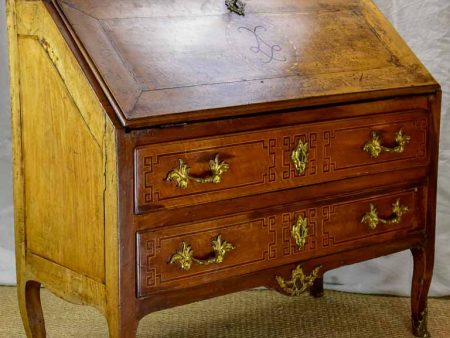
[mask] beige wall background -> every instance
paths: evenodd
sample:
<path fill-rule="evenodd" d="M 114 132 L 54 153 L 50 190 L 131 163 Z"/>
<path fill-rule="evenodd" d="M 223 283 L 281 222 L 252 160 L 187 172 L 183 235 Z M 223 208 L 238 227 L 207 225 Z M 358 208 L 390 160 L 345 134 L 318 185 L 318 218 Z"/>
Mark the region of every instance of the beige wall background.
<path fill-rule="evenodd" d="M 450 295 L 450 143 L 450 0 L 374 0 L 432 73 L 441 84 L 444 91 L 443 108 L 442 116 L 438 208 L 438 216 L 435 271 L 431 291 L 432 295 Z M 8 95 L 5 20 L 5 1 L 0 1 L 0 284 L 15 284 L 15 278 L 13 249 L 14 245 L 11 170 L 10 131 Z M 346 291 L 370 293 L 382 293 L 408 295 L 410 290 L 412 271 L 412 260 L 409 251 L 329 272 L 326 276 L 327 287 Z"/>

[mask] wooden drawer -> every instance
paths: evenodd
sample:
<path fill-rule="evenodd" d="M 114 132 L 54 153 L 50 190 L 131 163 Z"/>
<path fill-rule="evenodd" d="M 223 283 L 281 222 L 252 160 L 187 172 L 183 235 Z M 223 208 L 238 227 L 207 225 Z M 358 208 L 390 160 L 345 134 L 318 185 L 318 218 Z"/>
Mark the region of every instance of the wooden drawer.
<path fill-rule="evenodd" d="M 423 112 L 410 112 L 298 125 L 230 135 L 138 147 L 135 151 L 135 204 L 137 213 L 160 208 L 171 208 L 216 201 L 346 178 L 423 165 L 427 162 L 427 114 Z M 373 157 L 368 150 L 363 149 L 366 144 L 373 141 L 375 131 L 379 136 L 380 145 L 396 149 L 396 134 L 401 130 L 410 140 L 400 152 L 381 152 L 378 157 Z M 304 172 L 300 174 L 292 161 L 292 155 L 299 142 L 308 143 L 307 154 L 297 153 L 300 161 L 307 160 Z M 211 160 L 219 156 L 217 163 L 227 163 L 228 169 L 219 175 L 216 184 L 212 183 Z M 180 177 L 186 174 L 180 166 L 180 160 L 191 169 L 189 173 L 190 178 L 184 181 L 186 186 L 180 187 L 182 183 Z M 201 183 L 194 181 L 201 178 L 210 181 Z M 169 182 L 169 173 L 173 174 Z"/>
<path fill-rule="evenodd" d="M 137 236 L 138 268 L 138 292 L 141 297 L 154 292 L 184 288 L 233 276 L 336 252 L 389 240 L 424 225 L 424 218 L 426 206 L 424 202 L 424 188 L 416 188 L 398 192 L 351 199 L 343 199 L 333 203 L 323 202 L 300 206 L 294 205 L 281 208 L 261 211 L 255 211 L 211 221 L 166 228 L 160 230 L 139 232 Z M 213 241 L 219 237 L 233 246 L 223 255 L 214 256 Z M 395 216 L 393 205 L 397 202 L 409 210 L 402 209 L 403 214 Z M 224 258 L 220 264 L 213 263 L 205 265 L 200 264 L 216 257 Z M 291 233 L 294 226 L 299 237 L 299 246 Z M 192 251 L 193 261 L 185 258 L 189 256 L 189 247 Z"/>

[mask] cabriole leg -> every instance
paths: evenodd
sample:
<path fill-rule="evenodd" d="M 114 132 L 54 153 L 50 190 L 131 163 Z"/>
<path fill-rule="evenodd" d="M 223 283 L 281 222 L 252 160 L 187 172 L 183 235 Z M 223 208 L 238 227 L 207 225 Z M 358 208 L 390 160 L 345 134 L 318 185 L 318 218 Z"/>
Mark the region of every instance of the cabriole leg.
<path fill-rule="evenodd" d="M 427 317 L 428 313 L 427 304 L 427 298 L 432 276 L 434 260 L 434 251 L 433 246 L 429 245 L 422 248 L 415 248 L 411 250 L 414 258 L 414 268 L 412 285 L 411 296 L 412 322 L 412 327 L 414 335 L 417 337 L 425 338 L 430 337 L 427 326 Z"/>
<path fill-rule="evenodd" d="M 40 296 L 40 292 L 41 284 L 34 281 L 27 281 L 25 282 L 19 281 L 17 286 L 19 307 L 25 331 L 28 338 L 45 338 L 46 336 L 45 326 Z"/>

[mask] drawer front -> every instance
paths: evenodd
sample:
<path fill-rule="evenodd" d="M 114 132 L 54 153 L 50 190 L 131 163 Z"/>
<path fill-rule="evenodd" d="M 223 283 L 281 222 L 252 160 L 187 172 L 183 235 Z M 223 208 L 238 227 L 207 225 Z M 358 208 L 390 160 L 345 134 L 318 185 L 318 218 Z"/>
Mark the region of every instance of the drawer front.
<path fill-rule="evenodd" d="M 233 276 L 306 259 L 392 239 L 424 225 L 425 205 L 423 197 L 425 188 L 421 188 L 356 199 L 348 199 L 333 203 L 319 203 L 309 206 L 286 206 L 283 211 L 256 211 L 217 220 L 168 228 L 155 231 L 144 231 L 137 234 L 138 256 L 138 294 L 142 297 L 152 293 L 172 289 L 181 289 Z M 392 211 L 397 202 L 401 212 Z"/>
<path fill-rule="evenodd" d="M 306 124 L 231 135 L 138 147 L 135 152 L 135 176 L 136 212 L 141 213 L 160 208 L 173 208 L 239 197 L 351 177 L 423 165 L 427 162 L 427 115 L 421 111 L 412 113 L 402 113 L 310 124 Z M 400 137 L 404 141 L 402 146 L 396 137 Z M 302 143 L 305 148 L 298 148 Z"/>

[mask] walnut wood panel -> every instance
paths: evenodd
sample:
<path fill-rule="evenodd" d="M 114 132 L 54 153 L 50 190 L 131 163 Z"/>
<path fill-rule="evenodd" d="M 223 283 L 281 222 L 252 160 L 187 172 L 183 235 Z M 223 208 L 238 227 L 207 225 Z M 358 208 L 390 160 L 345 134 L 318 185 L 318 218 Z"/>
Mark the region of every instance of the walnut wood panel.
<path fill-rule="evenodd" d="M 303 100 L 344 94 L 419 88 L 437 85 L 433 79 L 370 1 L 327 0 L 319 2 L 311 0 L 274 0 L 248 3 L 244 17 L 229 13 L 223 0 L 211 1 L 201 6 L 197 1 L 140 1 L 138 11 L 133 0 L 119 1 L 104 0 L 100 1 L 54 0 L 79 45 L 92 59 L 98 80 L 105 83 L 110 99 L 117 106 L 117 113 L 125 126 L 145 126 L 208 118 L 233 114 L 245 114 L 270 110 L 278 103 L 277 107 L 301 105 Z"/>
<path fill-rule="evenodd" d="M 424 226 L 424 207 L 423 188 L 410 190 L 357 199 L 347 199 L 343 201 L 331 203 L 316 202 L 305 208 L 286 207 L 284 211 L 269 212 L 259 211 L 206 222 L 169 228 L 156 231 L 142 231 L 138 233 L 138 269 L 139 297 L 153 292 L 190 287 L 195 285 L 288 263 L 327 253 L 330 249 L 334 252 L 358 246 L 374 240 L 378 241 L 382 238 L 389 238 L 390 233 L 402 230 L 410 231 Z M 171 256 L 180 250 L 183 242 L 191 245 L 196 258 L 205 258 L 212 254 L 211 242 L 219 235 L 236 248 L 227 254 L 222 264 L 205 266 L 193 264 L 189 271 L 180 271 L 178 264 L 169 264 Z M 392 213 L 392 204 L 400 199 L 401 204 L 408 207 L 409 211 L 398 224 L 384 225 L 372 230 L 360 220 L 369 209 L 369 204 L 374 203 L 378 208 L 381 217 L 390 218 Z M 291 235 L 292 226 L 300 216 L 308 219 L 309 234 L 304 248 L 298 249 Z"/>
<path fill-rule="evenodd" d="M 231 292 L 236 292 L 262 286 L 273 289 L 279 288 L 274 276 L 290 276 L 291 272 L 298 264 L 297 262 L 286 265 L 262 270 L 244 275 L 235 276 L 206 284 L 200 284 L 183 290 L 182 292 L 178 289 L 171 291 L 163 292 L 157 295 L 150 295 L 139 302 L 138 306 L 140 318 L 152 312 L 211 298 L 227 294 Z M 370 245 L 362 249 L 358 248 L 328 256 L 317 257 L 310 260 L 303 261 L 302 265 L 307 272 L 318 266 L 322 266 L 324 271 L 334 269 L 346 265 L 358 263 L 372 258 L 391 254 L 405 250 L 409 248 L 419 246 L 424 240 L 424 234 L 419 232 L 408 233 L 404 234 L 399 231 L 391 241 Z"/>
<path fill-rule="evenodd" d="M 256 132 L 234 134 L 222 137 L 138 147 L 136 151 L 136 208 L 138 213 L 165 207 L 170 208 L 215 201 L 282 189 L 290 188 L 366 174 L 370 174 L 422 165 L 426 164 L 427 154 L 427 115 L 419 112 L 404 114 L 393 114 L 380 116 L 293 126 Z M 200 177 L 208 175 L 209 162 L 218 153 L 221 159 L 230 165 L 229 171 L 223 174 L 221 184 L 202 184 L 190 182 L 186 189 L 181 189 L 174 183 L 166 180 L 169 172 L 177 167 L 180 158 L 190 166 L 192 176 Z M 364 144 L 371 139 L 371 131 L 380 132 L 385 145 L 395 144 L 395 132 L 402 130 L 412 138 L 404 152 L 399 154 L 387 153 L 375 159 L 362 149 Z M 306 173 L 298 176 L 291 159 L 291 154 L 300 140 L 309 144 L 309 153 Z"/>
<path fill-rule="evenodd" d="M 388 194 L 381 197 L 367 198 L 356 203 L 348 201 L 328 205 L 322 208 L 322 220 L 323 224 L 321 238 L 321 245 L 323 248 L 332 247 L 335 249 L 341 246 L 346 246 L 364 238 L 373 236 L 373 233 L 395 231 L 404 228 L 409 228 L 413 229 L 425 225 L 424 220 L 426 201 L 426 197 L 423 190 L 419 193 L 418 188 L 411 191 L 406 191 L 402 193 Z M 354 221 L 356 219 L 361 220 L 363 215 L 370 210 L 370 204 L 374 205 L 380 218 L 387 219 L 394 217 L 392 209 L 395 202 L 399 201 L 401 206 L 405 206 L 409 209 L 405 216 L 403 215 L 400 222 L 392 224 L 378 224 L 376 229 L 371 229 L 368 224 Z"/>
<path fill-rule="evenodd" d="M 118 262 L 108 258 L 117 254 L 117 241 L 106 255 L 105 234 L 109 240 L 117 229 L 117 211 L 114 178 L 117 174 L 115 130 L 106 115 L 102 105 L 50 15 L 41 1 L 7 1 L 10 61 L 13 138 L 17 281 L 19 306 L 27 337 L 45 337 L 44 321 L 40 307 L 39 292 L 41 284 L 58 296 L 71 302 L 95 306 L 101 313 L 108 314 L 106 297 L 111 308 L 117 307 L 113 302 L 117 297 L 111 290 L 114 284 L 105 285 L 118 269 Z M 109 232 L 104 232 L 106 223 Z M 105 259 L 110 264 L 106 268 Z"/>
<path fill-rule="evenodd" d="M 230 214 L 244 213 L 254 209 L 257 201 L 257 207 L 263 210 L 277 206 L 283 206 L 295 203 L 306 205 L 310 200 L 332 199 L 344 192 L 350 195 L 357 195 L 383 191 L 388 187 L 394 190 L 402 190 L 421 185 L 428 172 L 426 167 L 418 167 L 372 175 L 357 177 L 301 187 L 301 193 L 296 189 L 281 190 L 258 195 L 256 200 L 254 195 L 202 204 L 196 204 L 174 210 L 161 209 L 139 215 L 132 215 L 133 228 L 138 231 L 174 226 L 185 223 L 186 221 L 197 222 L 224 217 Z"/>

